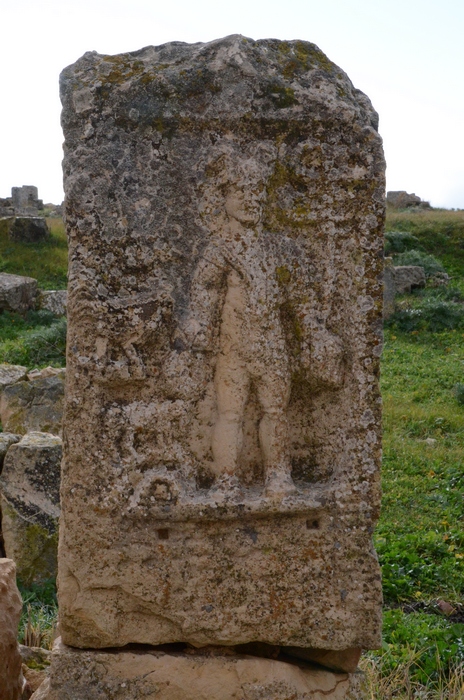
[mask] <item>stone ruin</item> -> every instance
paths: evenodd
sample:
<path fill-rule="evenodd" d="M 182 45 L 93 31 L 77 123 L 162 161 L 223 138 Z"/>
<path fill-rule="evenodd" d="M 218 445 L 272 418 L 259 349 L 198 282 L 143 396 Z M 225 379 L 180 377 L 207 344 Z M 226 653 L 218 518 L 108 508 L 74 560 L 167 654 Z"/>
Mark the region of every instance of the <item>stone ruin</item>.
<path fill-rule="evenodd" d="M 414 207 L 418 207 L 427 209 L 431 208 L 430 203 L 421 199 L 420 197 L 413 193 L 408 193 L 405 191 L 388 191 L 386 195 L 386 200 L 387 204 L 396 209 L 402 209 Z"/>
<path fill-rule="evenodd" d="M 58 577 L 61 641 L 55 648 L 47 700 L 156 697 L 273 699 L 353 698 L 359 651 L 381 646 L 381 583 L 372 535 L 379 511 L 380 401 L 378 382 L 382 316 L 384 161 L 375 113 L 367 97 L 312 43 L 231 37 L 205 44 L 171 43 L 113 57 L 90 52 L 62 73 L 65 203 L 70 249 L 68 300 L 68 351 Z M 335 671 L 316 670 L 310 660 Z"/>
<path fill-rule="evenodd" d="M 45 240 L 50 234 L 46 221 L 39 213 L 44 209 L 43 201 L 38 198 L 38 189 L 34 186 L 23 186 L 21 187 L 12 187 L 12 194 L 11 198 L 0 199 L 0 219 L 4 218 L 8 220 L 8 234 L 11 239 L 17 241 L 31 243 Z"/>
<path fill-rule="evenodd" d="M 38 199 L 38 188 L 34 186 L 24 186 L 20 187 L 12 187 L 12 204 L 16 215 L 23 216 L 37 216 L 40 210 L 44 210 L 43 201 Z"/>

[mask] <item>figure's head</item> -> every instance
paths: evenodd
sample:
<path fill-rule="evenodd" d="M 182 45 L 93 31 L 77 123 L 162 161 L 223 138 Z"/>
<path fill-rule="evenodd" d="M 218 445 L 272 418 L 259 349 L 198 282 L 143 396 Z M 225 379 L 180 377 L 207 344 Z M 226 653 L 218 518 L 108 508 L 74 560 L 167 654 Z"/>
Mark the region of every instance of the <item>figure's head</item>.
<path fill-rule="evenodd" d="M 228 216 L 238 221 L 244 225 L 254 225 L 258 224 L 261 218 L 261 205 L 259 199 L 259 195 L 250 190 L 242 190 L 235 186 L 231 186 L 227 192 L 225 202 L 225 209 Z"/>
<path fill-rule="evenodd" d="M 239 145 L 229 140 L 225 140 L 214 147 L 205 169 L 205 178 L 202 184 L 200 212 L 204 221 L 213 229 L 217 226 L 220 230 L 225 215 L 229 220 L 235 220 L 245 227 L 252 228 L 262 222 L 264 201 L 266 197 L 266 183 L 272 171 L 275 155 L 272 149 L 263 147 L 252 149 L 248 146 L 249 150 L 245 153 Z"/>

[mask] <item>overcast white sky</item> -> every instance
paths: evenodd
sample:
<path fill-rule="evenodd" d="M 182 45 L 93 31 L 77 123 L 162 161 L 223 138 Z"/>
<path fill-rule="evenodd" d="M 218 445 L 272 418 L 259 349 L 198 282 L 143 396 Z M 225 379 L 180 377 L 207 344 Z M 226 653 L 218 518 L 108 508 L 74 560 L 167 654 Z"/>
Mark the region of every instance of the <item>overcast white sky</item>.
<path fill-rule="evenodd" d="M 58 77 L 61 70 L 88 50 L 112 54 L 177 40 L 189 42 L 207 41 L 236 32 L 254 38 L 304 39 L 315 43 L 348 74 L 354 84 L 369 96 L 380 115 L 380 131 L 383 136 L 387 161 L 387 189 L 414 192 L 437 207 L 464 208 L 464 0 L 232 0 L 73 0 L 0 0 L 0 82 L 2 94 L 0 114 L 0 197 L 10 196 L 11 187 L 30 183 L 39 187 L 39 195 L 44 201 L 58 203 L 62 200 L 60 104 L 58 94 Z"/>

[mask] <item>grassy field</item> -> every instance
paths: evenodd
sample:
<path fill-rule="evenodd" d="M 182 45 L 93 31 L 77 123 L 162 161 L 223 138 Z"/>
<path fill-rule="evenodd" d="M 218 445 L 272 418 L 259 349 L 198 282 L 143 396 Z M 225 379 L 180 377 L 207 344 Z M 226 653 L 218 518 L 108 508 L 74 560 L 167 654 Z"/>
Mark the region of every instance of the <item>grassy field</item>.
<path fill-rule="evenodd" d="M 51 314 L 45 311 L 31 311 L 24 317 L 18 314 L 4 313 L 0 315 L 0 362 L 7 362 L 26 366 L 30 369 L 50 365 L 58 367 L 65 365 L 66 319 L 57 319 Z M 33 277 L 38 280 L 40 289 L 65 289 L 67 282 L 67 241 L 62 218 L 48 218 L 47 222 L 51 232 L 50 238 L 45 242 L 25 244 L 9 240 L 6 222 L 0 220 L 0 271 Z"/>
<path fill-rule="evenodd" d="M 8 229 L 6 220 L 0 221 L 0 271 L 33 277 L 38 280 L 39 287 L 43 289 L 65 289 L 67 284 L 67 244 L 66 235 L 62 218 L 46 218 L 51 234 L 47 241 L 39 243 L 30 243 L 26 244 L 12 241 L 8 238 Z"/>
<path fill-rule="evenodd" d="M 396 312 L 386 325 L 381 379 L 384 407 L 383 508 L 375 538 L 383 573 L 385 604 L 383 649 L 365 656 L 362 663 L 367 675 L 369 699 L 464 699 L 464 544 L 463 473 L 464 421 L 464 212 L 415 210 L 387 212 L 386 249 L 397 264 L 423 260 L 429 278 L 425 289 L 398 299 Z M 39 312 L 24 319 L 11 315 L 0 316 L 0 361 L 20 362 L 27 365 L 60 364 L 64 361 L 64 325 Z M 64 233 L 59 222 L 55 222 L 51 242 L 37 248 L 12 246 L 0 235 L 0 253 L 5 271 L 36 276 L 44 288 L 64 286 L 66 274 Z M 47 587 L 44 593 L 36 590 L 25 592 L 30 607 L 25 612 L 23 627 L 47 626 L 53 618 L 53 602 Z M 434 274 L 443 269 L 452 279 L 447 286 L 435 286 Z M 31 348 L 37 346 L 37 334 L 45 337 L 43 357 L 31 356 Z"/>

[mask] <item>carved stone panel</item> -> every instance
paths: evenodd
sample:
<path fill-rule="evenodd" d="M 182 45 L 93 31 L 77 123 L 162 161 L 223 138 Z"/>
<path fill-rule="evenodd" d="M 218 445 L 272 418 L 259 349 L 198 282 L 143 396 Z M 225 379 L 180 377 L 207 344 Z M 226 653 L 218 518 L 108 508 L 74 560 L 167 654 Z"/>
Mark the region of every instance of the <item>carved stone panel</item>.
<path fill-rule="evenodd" d="M 61 630 L 65 644 L 84 647 L 120 646 L 133 642 L 237 645 L 257 641 L 286 646 L 327 649 L 375 648 L 380 642 L 380 574 L 371 539 L 379 508 L 380 404 L 378 385 L 383 267 L 384 163 L 376 116 L 367 98 L 313 44 L 231 37 L 207 44 L 172 43 L 114 57 L 88 53 L 62 74 L 66 217 L 70 246 L 68 362 L 59 582 Z"/>

